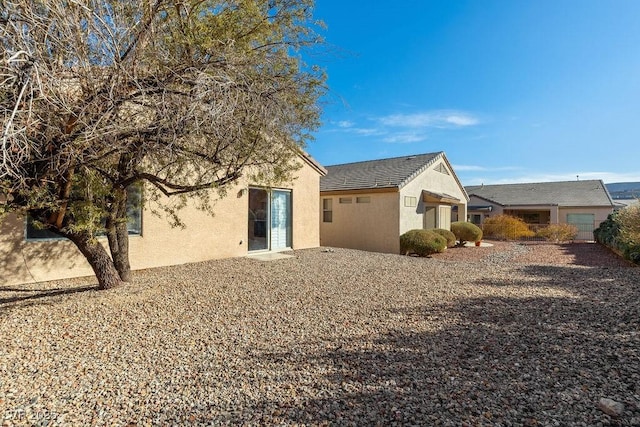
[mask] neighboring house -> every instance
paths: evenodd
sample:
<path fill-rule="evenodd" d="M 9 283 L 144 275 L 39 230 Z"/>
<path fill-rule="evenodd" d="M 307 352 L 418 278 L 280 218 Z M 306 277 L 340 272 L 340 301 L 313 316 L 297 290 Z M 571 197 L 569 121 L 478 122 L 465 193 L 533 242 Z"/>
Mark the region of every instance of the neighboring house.
<path fill-rule="evenodd" d="M 409 230 L 419 228 L 450 228 L 453 211 L 461 212 L 462 218 L 466 218 L 467 195 L 443 152 L 432 153 L 337 165 L 327 167 L 327 174 L 321 178 L 320 187 L 321 208 L 320 241 L 322 246 L 341 247 L 388 253 L 399 253 L 399 236 Z"/>
<path fill-rule="evenodd" d="M 605 186 L 601 180 L 574 181 L 470 186 L 465 187 L 470 199 L 468 209 L 468 221 L 481 225 L 487 217 L 502 214 L 506 214 L 518 217 L 535 228 L 550 224 L 567 223 L 576 225 L 579 230 L 578 239 L 593 240 L 593 230 L 613 212 L 614 204 Z"/>
<path fill-rule="evenodd" d="M 227 196 L 214 204 L 214 217 L 190 205 L 181 211 L 180 217 L 186 228 L 172 228 L 167 220 L 154 215 L 146 208 L 142 211 L 133 207 L 129 224 L 130 238 L 130 259 L 133 270 L 195 262 L 228 257 L 236 257 L 258 252 L 319 247 L 319 179 L 327 171 L 309 156 L 302 156 L 302 167 L 296 172 L 297 178 L 281 188 L 268 189 L 243 181 L 228 189 Z M 0 285 L 8 285 L 92 275 L 92 270 L 85 259 L 70 241 L 63 239 L 51 239 L 52 235 L 34 228 L 23 219 L 10 215 L 0 223 Z M 100 238 L 107 246 L 106 238 Z"/>

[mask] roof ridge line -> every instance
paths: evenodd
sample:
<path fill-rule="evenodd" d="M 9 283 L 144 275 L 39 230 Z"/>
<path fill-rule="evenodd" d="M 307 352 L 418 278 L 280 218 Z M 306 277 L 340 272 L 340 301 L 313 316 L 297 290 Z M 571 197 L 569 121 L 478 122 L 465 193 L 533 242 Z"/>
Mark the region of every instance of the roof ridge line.
<path fill-rule="evenodd" d="M 443 153 L 443 151 L 437 151 L 435 152 L 424 153 L 418 154 L 411 154 L 407 155 L 376 159 L 351 162 L 338 164 L 328 165 L 324 167 L 327 168 L 338 166 L 344 166 L 356 164 L 370 163 L 382 161 L 393 160 L 412 157 L 424 156 L 433 155 L 437 155 Z"/>
<path fill-rule="evenodd" d="M 416 177 L 430 167 L 437 159 L 441 159 L 445 151 L 441 151 L 436 153 L 429 153 L 432 154 L 437 154 L 433 158 L 409 175 L 404 179 L 398 183 L 398 188 L 401 189 Z"/>

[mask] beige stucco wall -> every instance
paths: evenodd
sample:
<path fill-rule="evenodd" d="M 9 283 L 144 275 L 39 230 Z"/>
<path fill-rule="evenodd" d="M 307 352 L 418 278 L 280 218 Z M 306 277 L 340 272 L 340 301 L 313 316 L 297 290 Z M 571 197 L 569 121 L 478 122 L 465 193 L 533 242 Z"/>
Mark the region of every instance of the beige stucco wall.
<path fill-rule="evenodd" d="M 448 175 L 440 172 L 434 169 L 441 163 L 438 161 L 404 186 L 400 191 L 400 201 L 399 205 L 400 213 L 400 222 L 399 235 L 409 230 L 419 228 L 424 228 L 424 221 L 425 203 L 422 199 L 422 191 L 424 190 L 436 193 L 446 194 L 454 197 L 462 201 L 458 206 L 459 212 L 464 213 L 463 218 L 466 218 L 466 196 L 463 189 L 458 183 L 454 177 L 453 173 L 450 169 Z M 405 207 L 404 200 L 404 196 L 417 197 L 418 203 L 417 207 Z M 447 209 L 449 217 L 447 221 L 440 221 L 438 225 L 445 228 L 449 228 L 450 222 L 450 210 Z M 430 206 L 435 208 L 438 216 L 443 205 L 435 204 L 430 204 Z"/>
<path fill-rule="evenodd" d="M 316 170 L 307 166 L 298 172 L 298 177 L 293 184 L 292 202 L 293 210 L 292 214 L 293 228 L 293 249 L 301 249 L 317 247 L 320 245 L 320 232 L 319 228 L 320 218 L 320 202 L 319 197 L 320 175 Z"/>
<path fill-rule="evenodd" d="M 133 270 L 223 258 L 247 255 L 248 211 L 248 182 L 241 182 L 234 186 L 230 187 L 226 197 L 216 202 L 213 217 L 190 205 L 181 211 L 180 217 L 186 228 L 172 228 L 166 219 L 155 216 L 146 207 L 142 217 L 142 236 L 130 236 L 130 259 Z M 9 215 L 0 225 L 0 284 L 5 285 L 92 275 L 89 265 L 73 244 L 67 241 L 24 241 L 24 221 Z M 292 224 L 293 250 L 319 246 L 319 173 L 305 162 L 303 168 L 297 172 L 298 179 L 280 188 L 292 190 Z M 106 238 L 100 238 L 106 248 Z"/>
<path fill-rule="evenodd" d="M 349 248 L 376 252 L 393 253 L 399 253 L 399 213 L 398 209 L 399 195 L 398 191 L 379 193 L 349 193 L 321 195 L 321 199 L 329 198 L 333 200 L 333 215 L 332 222 L 323 222 L 320 215 L 320 245 L 325 246 Z M 356 197 L 370 197 L 370 203 L 357 203 Z M 340 198 L 352 198 L 352 203 L 348 204 L 338 203 Z M 322 208 L 322 201 L 319 210 L 321 216 Z"/>

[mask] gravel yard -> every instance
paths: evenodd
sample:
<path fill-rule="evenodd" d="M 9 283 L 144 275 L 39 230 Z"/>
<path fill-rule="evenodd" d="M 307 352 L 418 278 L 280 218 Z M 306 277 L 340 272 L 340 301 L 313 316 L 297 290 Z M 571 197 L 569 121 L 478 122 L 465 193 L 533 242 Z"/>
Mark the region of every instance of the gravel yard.
<path fill-rule="evenodd" d="M 173 424 L 442 425 L 585 425 L 640 425 L 640 271 L 595 244 L 551 245 L 495 242 L 493 247 L 451 249 L 428 259 L 339 249 L 295 251 L 295 258 L 266 262 L 247 258 L 231 259 L 135 272 L 135 284 L 108 291 L 95 291 L 93 278 L 0 288 L 0 425 L 169 425 Z M 611 416 L 598 403 L 604 397 L 625 405 L 622 414 Z"/>

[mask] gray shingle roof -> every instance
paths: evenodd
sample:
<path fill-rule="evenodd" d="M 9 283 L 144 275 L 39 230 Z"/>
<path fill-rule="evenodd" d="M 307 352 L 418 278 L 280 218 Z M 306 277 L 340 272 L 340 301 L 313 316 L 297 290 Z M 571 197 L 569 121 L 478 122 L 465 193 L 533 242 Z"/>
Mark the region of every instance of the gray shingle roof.
<path fill-rule="evenodd" d="M 327 174 L 320 179 L 320 191 L 328 191 L 385 188 L 400 188 L 444 155 L 442 151 L 441 152 L 422 154 L 344 164 L 326 166 Z"/>
<path fill-rule="evenodd" d="M 601 180 L 585 180 L 581 181 L 547 182 L 543 183 L 527 183 L 492 185 L 470 186 L 464 187 L 470 196 L 477 196 L 503 206 L 528 205 L 587 206 L 614 206 L 610 196 Z"/>

